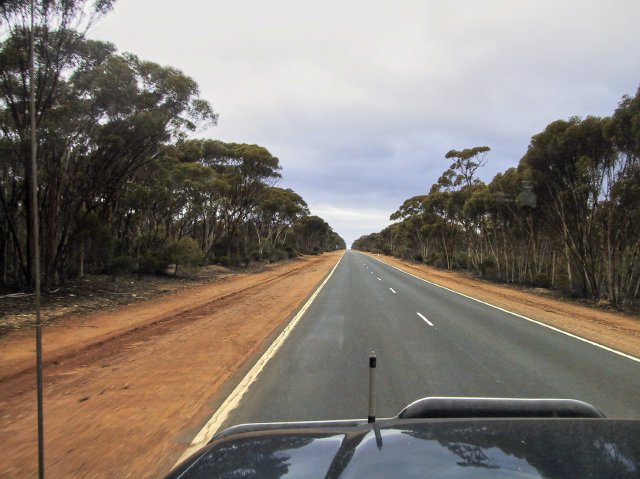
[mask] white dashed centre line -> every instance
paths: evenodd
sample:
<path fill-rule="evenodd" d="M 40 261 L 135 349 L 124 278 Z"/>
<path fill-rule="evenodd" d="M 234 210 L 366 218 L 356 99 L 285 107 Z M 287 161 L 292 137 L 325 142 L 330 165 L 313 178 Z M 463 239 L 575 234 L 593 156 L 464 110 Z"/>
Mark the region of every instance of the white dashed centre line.
<path fill-rule="evenodd" d="M 396 292 L 393 288 L 389 288 L 392 293 L 397 294 Z"/>
<path fill-rule="evenodd" d="M 425 316 L 418 312 L 416 314 L 421 318 L 430 326 L 434 326 Z"/>
<path fill-rule="evenodd" d="M 381 278 L 378 277 L 377 279 L 380 281 L 381 281 Z"/>

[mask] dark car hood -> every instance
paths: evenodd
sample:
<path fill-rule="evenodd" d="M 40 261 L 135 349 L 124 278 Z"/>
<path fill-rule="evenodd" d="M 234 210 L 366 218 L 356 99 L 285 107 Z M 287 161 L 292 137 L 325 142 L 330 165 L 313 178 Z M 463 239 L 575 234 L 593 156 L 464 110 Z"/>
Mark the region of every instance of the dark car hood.
<path fill-rule="evenodd" d="M 172 473 L 171 477 L 181 478 L 238 477 L 405 477 L 472 478 L 481 477 L 558 478 L 576 477 L 587 478 L 640 478 L 640 421 L 597 419 L 528 419 L 387 420 L 374 425 L 364 424 L 354 427 L 310 427 L 261 430 L 257 424 L 254 431 L 237 433 L 215 440 Z"/>

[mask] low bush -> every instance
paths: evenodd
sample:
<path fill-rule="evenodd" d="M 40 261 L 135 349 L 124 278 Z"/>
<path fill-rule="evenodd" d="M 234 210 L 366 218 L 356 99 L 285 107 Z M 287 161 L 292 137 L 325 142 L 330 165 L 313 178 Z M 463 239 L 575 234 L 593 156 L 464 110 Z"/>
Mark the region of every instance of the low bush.
<path fill-rule="evenodd" d="M 573 292 L 569 278 L 568 274 L 564 273 L 561 273 L 557 275 L 555 283 L 555 287 L 560 290 L 565 294 L 569 294 Z"/>
<path fill-rule="evenodd" d="M 543 288 L 549 288 L 550 286 L 550 280 L 546 274 L 542 273 L 538 273 L 533 276 L 533 286 Z"/>
<path fill-rule="evenodd" d="M 174 275 L 176 275 L 180 265 L 189 266 L 197 266 L 202 264 L 204 258 L 204 254 L 197 242 L 188 236 L 174 242 L 169 248 L 168 254 L 169 260 L 175 264 L 175 268 Z"/>
<path fill-rule="evenodd" d="M 435 267 L 438 268 L 446 268 L 447 266 L 445 261 L 439 256 L 438 256 L 434 258 L 433 259 L 430 263 L 430 265 Z"/>
<path fill-rule="evenodd" d="M 288 258 L 289 256 L 286 250 L 280 248 L 276 248 L 273 252 L 271 256 L 272 261 L 277 262 L 277 261 L 281 261 Z"/>
<path fill-rule="evenodd" d="M 119 274 L 130 273 L 135 272 L 138 268 L 138 264 L 135 258 L 127 255 L 122 255 L 113 257 L 107 269 L 107 272 L 113 274 Z"/>
<path fill-rule="evenodd" d="M 480 270 L 482 278 L 493 279 L 498 279 L 497 268 L 495 261 L 491 258 L 486 258 L 480 265 Z"/>
<path fill-rule="evenodd" d="M 469 264 L 468 257 L 466 253 L 456 253 L 454 254 L 453 263 L 453 268 L 456 269 L 467 269 Z"/>
<path fill-rule="evenodd" d="M 163 275 L 165 274 L 169 264 L 165 255 L 158 252 L 147 252 L 138 259 L 138 273 L 142 274 Z"/>
<path fill-rule="evenodd" d="M 229 267 L 231 263 L 231 261 L 229 257 L 227 256 L 219 256 L 215 261 L 215 263 L 224 267 Z"/>

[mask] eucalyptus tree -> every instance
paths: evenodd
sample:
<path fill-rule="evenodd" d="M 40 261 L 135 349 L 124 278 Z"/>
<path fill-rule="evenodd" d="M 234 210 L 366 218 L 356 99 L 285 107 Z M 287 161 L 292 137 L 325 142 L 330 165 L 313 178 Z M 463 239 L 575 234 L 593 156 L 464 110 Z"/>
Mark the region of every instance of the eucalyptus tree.
<path fill-rule="evenodd" d="M 384 247 L 384 242 L 379 233 L 372 233 L 370 234 L 361 236 L 353 242 L 352 247 L 354 249 L 364 251 L 377 253 L 381 253 Z"/>
<path fill-rule="evenodd" d="M 436 209 L 441 222 L 438 227 L 441 237 L 444 256 L 448 269 L 453 268 L 453 252 L 455 246 L 457 231 L 461 231 L 466 250 L 466 255 L 473 265 L 476 271 L 480 273 L 480 264 L 483 260 L 484 252 L 482 242 L 478 240 L 482 223 L 482 213 L 476 208 L 470 209 L 471 205 L 467 205 L 477 193 L 486 186 L 482 183 L 477 176 L 478 169 L 486 164 L 486 155 L 491 149 L 485 145 L 461 150 L 451 150 L 444 156 L 448 159 L 453 159 L 452 163 L 431 188 L 429 198 L 432 207 Z M 468 214 L 473 210 L 474 214 Z"/>
<path fill-rule="evenodd" d="M 606 211 L 603 215 L 603 242 L 602 247 L 607 253 L 605 257 L 606 269 L 606 288 L 609 299 L 615 304 L 630 305 L 637 299 L 640 291 L 640 117 L 640 87 L 634 97 L 625 96 L 614 113 L 610 121 L 605 127 L 605 134 L 612 143 L 615 150 L 615 157 L 604 165 Z"/>
<path fill-rule="evenodd" d="M 446 153 L 445 158 L 454 160 L 449 169 L 445 171 L 438 181 L 439 185 L 451 188 L 468 186 L 479 183 L 476 172 L 486 164 L 486 156 L 490 149 L 488 146 L 479 146 L 460 150 L 451 150 Z"/>
<path fill-rule="evenodd" d="M 346 248 L 344 240 L 331 227 L 325 220 L 315 215 L 303 216 L 293 226 L 287 240 L 295 249 L 301 252 L 311 254 L 318 254 L 323 252 Z"/>
<path fill-rule="evenodd" d="M 117 236 L 118 254 L 136 257 L 153 250 L 159 251 L 164 249 L 170 241 L 188 236 L 196 238 L 203 219 L 203 204 L 208 195 L 215 191 L 215 176 L 213 170 L 196 162 L 184 161 L 180 143 L 169 148 L 162 154 L 143 166 L 122 188 L 122 192 L 112 208 L 113 213 L 111 223 Z"/>
<path fill-rule="evenodd" d="M 546 194 L 543 198 L 550 204 L 557 220 L 557 233 L 563 238 L 581 277 L 584 293 L 594 298 L 600 298 L 601 256 L 602 252 L 599 246 L 601 239 L 600 219 L 603 201 L 607 197 L 604 171 L 614 156 L 614 149 L 603 133 L 606 119 L 591 117 L 582 120 L 576 116 L 567 121 L 559 120 L 548 125 L 544 131 L 534 136 L 527 152 L 522 161 L 531 173 L 534 180 Z"/>
<path fill-rule="evenodd" d="M 109 0 L 90 2 L 86 0 L 53 0 L 45 2 L 35 2 L 36 9 L 29 0 L 5 0 L 0 3 L 0 97 L 0 131 L 5 154 L 0 159 L 3 179 L 0 183 L 0 196 L 5 212 L 0 219 L 4 223 L 3 229 L 9 233 L 11 240 L 4 244 L 4 250 L 11 250 L 12 256 L 18 259 L 13 271 L 14 281 L 24 280 L 30 285 L 32 278 L 33 238 L 31 232 L 32 218 L 35 210 L 30 197 L 26 192 L 32 176 L 29 137 L 31 119 L 29 113 L 29 60 L 31 25 L 32 14 L 34 24 L 35 112 L 37 129 L 54 106 L 57 90 L 60 82 L 74 66 L 80 53 L 82 40 L 86 32 L 95 21 L 110 10 L 113 2 Z M 6 262 L 3 268 L 6 273 Z"/>
<path fill-rule="evenodd" d="M 537 206 L 530 181 L 524 171 L 509 167 L 505 172 L 497 174 L 477 199 L 483 202 L 485 218 L 482 230 L 482 237 L 488 256 L 489 268 L 496 268 L 495 277 L 506 282 L 528 282 L 533 285 L 536 275 L 542 274 L 542 270 L 549 262 L 550 245 L 548 239 L 554 236 L 547 236 L 541 210 Z"/>
<path fill-rule="evenodd" d="M 281 177 L 279 160 L 265 148 L 257 145 L 230 143 L 212 140 L 202 140 L 202 157 L 199 161 L 214 171 L 217 179 L 219 195 L 211 200 L 207 209 L 205 235 L 205 250 L 212 259 L 215 255 L 215 247 L 219 239 L 224 235 L 227 256 L 231 255 L 232 243 L 236 238 L 236 253 L 240 249 L 235 235 L 240 225 L 245 221 L 252 210 L 258 203 L 267 188 L 273 186 Z"/>
<path fill-rule="evenodd" d="M 320 252 L 326 235 L 329 233 L 330 227 L 322 218 L 314 215 L 310 215 L 302 218 L 296 222 L 293 227 L 296 249 L 305 253 Z"/>
<path fill-rule="evenodd" d="M 428 195 L 419 195 L 408 199 L 401 205 L 399 209 L 390 216 L 391 221 L 396 221 L 401 220 L 400 226 L 406 237 L 406 242 L 409 242 L 413 257 L 419 257 L 425 260 L 434 254 L 436 241 L 435 234 L 435 226 L 439 219 L 429 208 Z"/>
<path fill-rule="evenodd" d="M 309 215 L 309 209 L 304 199 L 292 190 L 275 187 L 269 187 L 263 193 L 249 216 L 248 221 L 256 236 L 258 257 L 262 258 L 266 247 L 273 252 L 277 244 L 283 246 L 286 241 L 290 228 L 301 218 Z"/>
<path fill-rule="evenodd" d="M 55 90 L 51 92 L 48 110 L 40 119 L 38 167 L 41 173 L 39 181 L 44 273 L 45 284 L 61 280 L 70 247 L 78 237 L 83 216 L 96 211 L 108 221 L 113 220 L 114 205 L 137 170 L 161 154 L 168 145 L 196 128 L 198 124 L 216 122 L 216 115 L 209 104 L 200 98 L 197 84 L 180 71 L 142 60 L 132 54 L 117 54 L 113 46 L 106 43 L 80 39 L 75 42 L 76 52 L 73 64 L 63 77 L 58 78 Z M 3 186 L 2 196 L 15 198 L 18 202 L 9 208 L 18 212 L 26 202 L 21 194 L 6 194 L 6 189 L 19 187 L 22 175 L 16 170 L 4 167 L 2 172 L 7 174 L 0 181 Z M 4 139 L 16 152 L 22 141 L 14 125 L 4 123 L 3 127 L 7 130 Z M 15 250 L 25 250 L 26 234 L 12 235 Z M 22 215 L 23 225 L 11 225 L 14 230 L 28 231 Z M 5 102 L 4 117 L 12 109 Z M 30 267 L 26 263 L 21 269 L 27 273 Z M 13 222 L 22 217 L 14 213 Z"/>

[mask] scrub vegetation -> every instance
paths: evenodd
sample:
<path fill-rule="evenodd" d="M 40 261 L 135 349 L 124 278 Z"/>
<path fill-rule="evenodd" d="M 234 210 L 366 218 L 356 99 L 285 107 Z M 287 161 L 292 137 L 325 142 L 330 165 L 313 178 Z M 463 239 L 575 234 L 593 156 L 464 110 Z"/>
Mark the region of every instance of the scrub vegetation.
<path fill-rule="evenodd" d="M 479 147 L 449 151 L 445 157 L 453 161 L 427 194 L 408 198 L 390 218 L 396 222 L 379 232 L 363 236 L 354 242 L 353 249 L 382 253 L 426 263 L 440 268 L 466 270 L 486 279 L 554 289 L 575 297 L 591 298 L 618 307 L 636 307 L 640 288 L 640 96 L 640 89 L 635 97 L 625 96 L 611 117 L 576 117 L 552 122 L 541 132 L 533 136 L 527 151 L 516 166 L 498 174 L 487 185 L 478 178 L 478 172 L 485 163 L 489 147 Z"/>
<path fill-rule="evenodd" d="M 88 273 L 116 273 L 165 274 L 171 262 L 174 275 L 182 265 L 205 264 L 242 265 L 258 259 L 271 261 L 343 248 L 344 242 L 323 219 L 311 215 L 303 198 L 291 190 L 277 187 L 281 177 L 279 160 L 262 146 L 193 138 L 201 130 L 217 123 L 218 115 L 208 101 L 200 97 L 197 82 L 175 68 L 155 64 L 128 53 L 118 53 L 113 44 L 88 39 L 85 34 L 91 25 L 111 9 L 112 1 L 89 2 L 85 0 L 36 2 L 34 38 L 38 148 L 38 205 L 31 204 L 27 189 L 33 173 L 30 168 L 29 64 L 30 2 L 15 0 L 0 3 L 0 229 L 0 289 L 8 290 L 24 289 L 33 284 L 31 219 L 36 208 L 40 213 L 40 235 L 42 271 L 45 288 Z"/>

